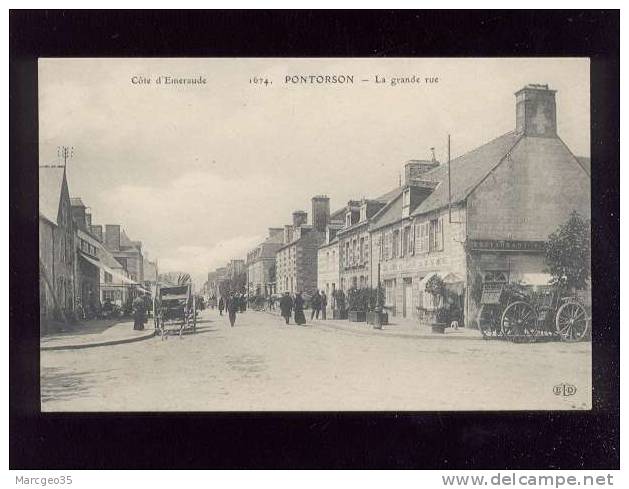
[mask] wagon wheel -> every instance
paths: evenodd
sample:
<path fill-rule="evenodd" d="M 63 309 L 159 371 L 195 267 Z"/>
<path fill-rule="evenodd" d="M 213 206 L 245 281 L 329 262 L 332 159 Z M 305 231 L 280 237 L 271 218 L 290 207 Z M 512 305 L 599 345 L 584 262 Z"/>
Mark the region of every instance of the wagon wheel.
<path fill-rule="evenodd" d="M 497 305 L 483 304 L 479 310 L 478 319 L 478 323 L 479 329 L 484 338 L 492 337 L 500 334 L 501 332 L 499 327 L 500 321 L 500 317 L 499 310 Z"/>
<path fill-rule="evenodd" d="M 570 342 L 574 342 L 581 341 L 586 335 L 589 329 L 589 318 L 583 305 L 577 302 L 567 302 L 561 306 L 557 312 L 555 322 L 557 332 L 563 341 Z"/>
<path fill-rule="evenodd" d="M 509 304 L 502 314 L 501 325 L 502 332 L 507 338 L 524 337 L 535 337 L 537 332 L 536 329 L 536 319 L 533 307 L 530 304 L 520 301 Z"/>

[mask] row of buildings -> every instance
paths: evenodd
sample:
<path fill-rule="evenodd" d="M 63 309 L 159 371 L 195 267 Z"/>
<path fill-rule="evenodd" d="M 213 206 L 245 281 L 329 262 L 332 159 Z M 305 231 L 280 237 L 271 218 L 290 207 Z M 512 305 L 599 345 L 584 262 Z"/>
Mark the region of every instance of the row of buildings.
<path fill-rule="evenodd" d="M 149 292 L 156 282 L 158 277 L 157 262 L 149 260 L 141 241 L 131 240 L 120 224 L 94 224 L 91 211 L 80 197 L 70 197 L 65 165 L 44 165 L 39 167 L 39 212 L 40 316 L 43 333 L 50 319 L 65 320 L 76 313 L 78 307 L 98 311 L 104 302 L 109 301 L 122 307 L 138 292 Z"/>
<path fill-rule="evenodd" d="M 268 238 L 247 254 L 248 294 L 264 295 L 324 290 L 330 298 L 337 289 L 346 291 L 352 287 L 384 287 L 386 308 L 392 316 L 415 317 L 425 300 L 425 282 L 437 273 L 457 292 L 466 323 L 476 316 L 479 289 L 483 284 L 513 281 L 530 282 L 542 279 L 544 271 L 544 241 L 573 211 L 590 218 L 590 159 L 575 156 L 557 134 L 556 93 L 545 85 L 527 85 L 515 93 L 515 129 L 447 163 L 438 162 L 433 154 L 430 159 L 406 161 L 400 185 L 377 197 L 352 200 L 332 213 L 326 196 L 313 196 L 311 225 L 305 211 L 294 211 L 291 223 L 281 228 L 270 228 Z"/>

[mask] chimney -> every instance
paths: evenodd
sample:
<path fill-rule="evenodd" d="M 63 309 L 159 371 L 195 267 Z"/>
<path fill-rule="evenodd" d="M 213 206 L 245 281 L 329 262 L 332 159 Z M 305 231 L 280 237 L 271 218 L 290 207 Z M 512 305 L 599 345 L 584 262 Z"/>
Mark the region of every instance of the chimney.
<path fill-rule="evenodd" d="M 90 229 L 92 234 L 95 235 L 100 242 L 103 242 L 103 230 L 102 225 L 90 225 Z"/>
<path fill-rule="evenodd" d="M 313 229 L 318 232 L 325 233 L 330 217 L 330 208 L 329 197 L 323 195 L 312 197 L 312 221 Z"/>
<path fill-rule="evenodd" d="M 284 244 L 286 244 L 290 243 L 293 239 L 293 226 L 291 225 L 285 225 L 284 228 Z"/>
<path fill-rule="evenodd" d="M 411 184 L 413 180 L 421 179 L 424 174 L 439 166 L 439 161 L 436 160 L 433 152 L 431 160 L 408 160 L 404 166 L 404 178 L 402 183 L 405 185 Z"/>
<path fill-rule="evenodd" d="M 106 224 L 105 227 L 105 244 L 108 249 L 112 251 L 120 251 L 120 225 L 114 225 Z"/>
<path fill-rule="evenodd" d="M 268 237 L 271 238 L 278 235 L 278 234 L 283 233 L 284 229 L 282 228 L 268 228 Z"/>
<path fill-rule="evenodd" d="M 308 224 L 307 223 L 307 214 L 305 211 L 297 210 L 299 211 L 295 211 L 292 213 L 293 221 L 293 227 L 296 228 L 300 226 Z"/>
<path fill-rule="evenodd" d="M 516 133 L 523 133 L 527 136 L 542 137 L 555 137 L 557 133 L 556 120 L 556 113 L 555 90 L 550 90 L 548 85 L 532 84 L 528 84 L 516 93 Z"/>

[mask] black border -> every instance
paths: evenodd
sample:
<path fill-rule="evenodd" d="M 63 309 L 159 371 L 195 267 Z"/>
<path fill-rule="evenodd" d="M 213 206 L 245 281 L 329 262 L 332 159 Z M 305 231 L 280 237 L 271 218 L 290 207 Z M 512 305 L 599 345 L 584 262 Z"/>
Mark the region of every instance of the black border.
<path fill-rule="evenodd" d="M 619 469 L 619 11 L 10 11 L 10 468 L 17 469 L 186 468 L 266 468 L 591 469 Z M 593 339 L 593 412 L 390 413 L 102 414 L 41 414 L 39 410 L 39 364 L 37 234 L 37 60 L 39 56 L 80 57 L 115 56 L 293 56 L 375 57 L 530 56 L 583 56 L 591 58 L 592 156 L 592 186 L 594 315 L 601 319 Z"/>

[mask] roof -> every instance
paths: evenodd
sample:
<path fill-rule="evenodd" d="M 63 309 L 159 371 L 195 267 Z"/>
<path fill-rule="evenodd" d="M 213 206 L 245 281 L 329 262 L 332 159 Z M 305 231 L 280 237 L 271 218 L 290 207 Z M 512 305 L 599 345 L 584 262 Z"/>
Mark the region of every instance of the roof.
<path fill-rule="evenodd" d="M 453 204 L 466 199 L 469 194 L 511 151 L 524 135 L 521 133 L 509 132 L 451 161 L 450 165 L 451 185 L 451 200 Z M 413 211 L 412 215 L 424 214 L 447 206 L 449 202 L 448 187 L 447 179 L 448 175 L 447 165 L 442 165 L 424 174 L 421 178 L 440 182 L 433 192 Z"/>
<path fill-rule="evenodd" d="M 45 166 L 39 168 L 39 213 L 49 221 L 56 225 L 58 224 L 58 218 L 61 195 L 62 191 L 65 172 L 65 168 L 60 166 Z"/>
<path fill-rule="evenodd" d="M 402 187 L 397 187 L 380 196 L 375 199 L 372 199 L 381 202 L 387 203 L 391 201 L 396 198 L 398 194 L 402 192 Z"/>
<path fill-rule="evenodd" d="M 399 194 L 374 216 L 374 223 L 371 230 L 375 230 L 396 222 L 400 220 L 402 216 L 402 193 L 400 192 Z"/>
<path fill-rule="evenodd" d="M 77 206 L 86 207 L 86 205 L 85 205 L 80 197 L 72 197 L 70 198 L 71 206 Z"/>

